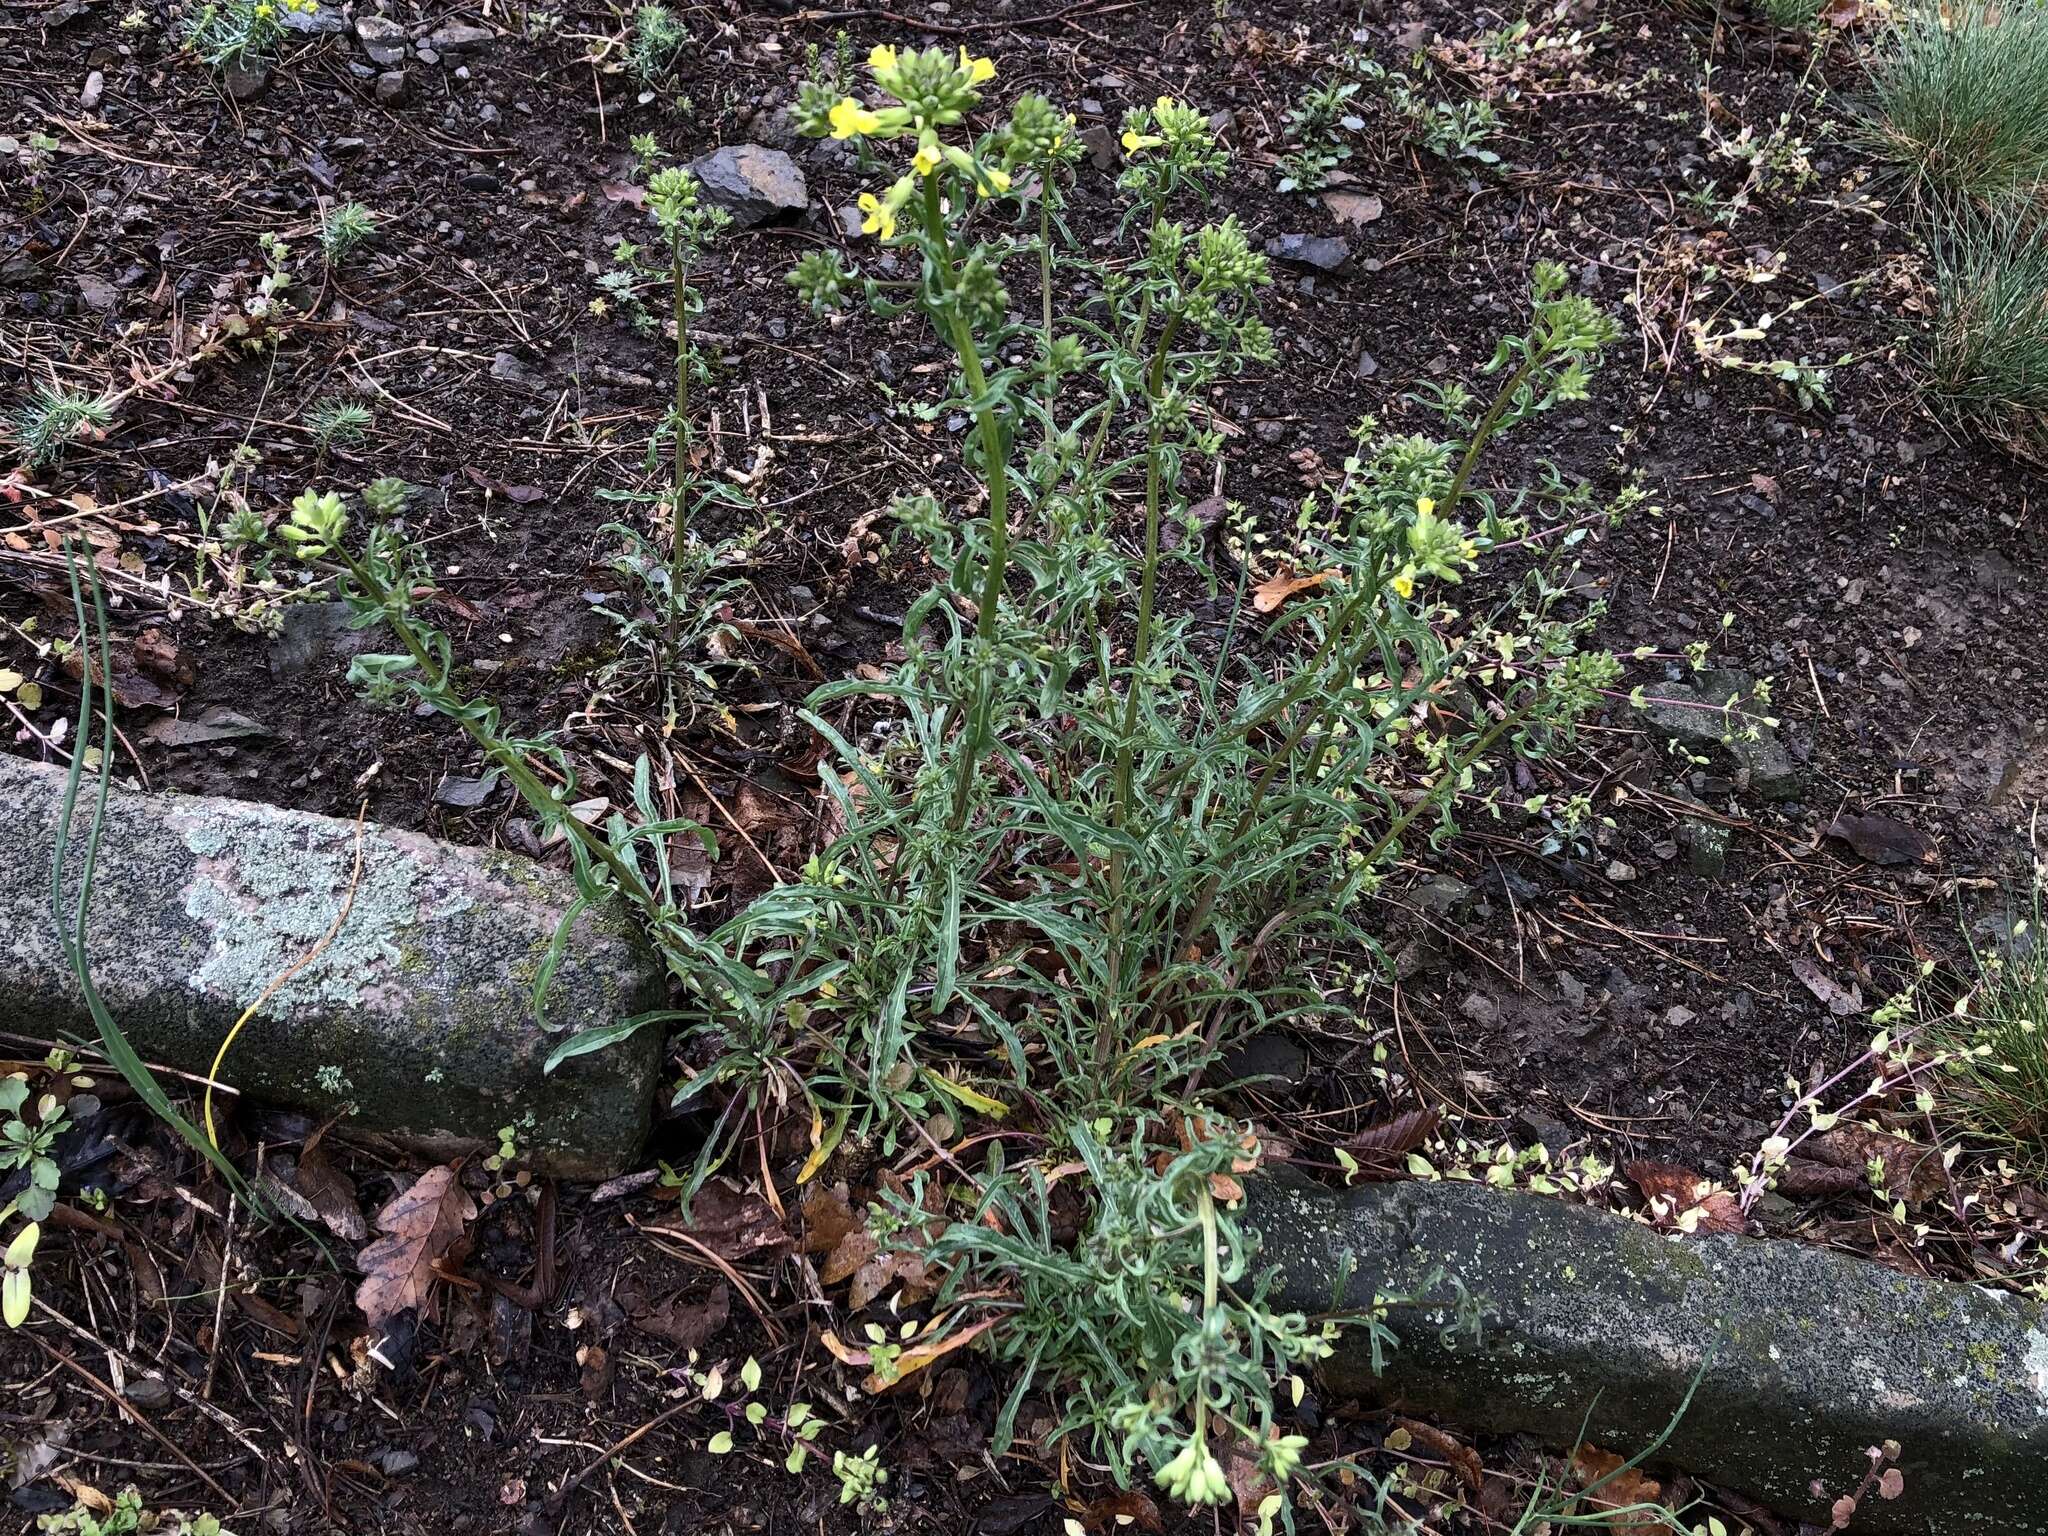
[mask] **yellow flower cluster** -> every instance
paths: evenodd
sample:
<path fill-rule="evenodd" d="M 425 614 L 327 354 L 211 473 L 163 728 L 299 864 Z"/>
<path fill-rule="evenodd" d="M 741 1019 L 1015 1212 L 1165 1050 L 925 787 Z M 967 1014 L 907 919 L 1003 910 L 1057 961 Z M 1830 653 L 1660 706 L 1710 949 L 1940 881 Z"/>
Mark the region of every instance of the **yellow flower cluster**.
<path fill-rule="evenodd" d="M 1429 574 L 1453 583 L 1460 581 L 1460 567 L 1468 567 L 1476 562 L 1478 550 L 1476 542 L 1464 536 L 1463 528 L 1436 517 L 1434 499 L 1420 496 L 1416 501 L 1417 517 L 1408 530 L 1407 538 L 1413 558 L 1389 581 L 1393 589 L 1403 599 L 1412 598 L 1418 575 Z"/>
<path fill-rule="evenodd" d="M 939 128 L 959 124 L 979 100 L 978 87 L 995 77 L 994 61 L 960 49 L 956 58 L 937 48 L 903 54 L 888 45 L 877 45 L 868 58 L 868 68 L 877 86 L 897 103 L 873 109 L 851 95 L 842 99 L 827 113 L 832 138 L 840 140 L 859 138 L 887 140 L 914 134 L 916 143 L 908 172 L 879 196 L 865 192 L 858 197 L 863 232 L 888 240 L 896 234 L 898 214 L 925 179 L 948 165 L 967 179 L 982 198 L 1008 192 L 1011 177 L 1002 168 L 982 162 L 970 149 L 942 142 Z"/>

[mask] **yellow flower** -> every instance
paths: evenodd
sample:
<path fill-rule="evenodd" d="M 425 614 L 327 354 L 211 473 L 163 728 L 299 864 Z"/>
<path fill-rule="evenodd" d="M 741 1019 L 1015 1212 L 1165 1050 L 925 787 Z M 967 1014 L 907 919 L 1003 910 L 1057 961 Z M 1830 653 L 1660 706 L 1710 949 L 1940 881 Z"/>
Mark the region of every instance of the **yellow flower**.
<path fill-rule="evenodd" d="M 1174 97 L 1163 95 L 1156 99 L 1155 106 L 1155 111 L 1163 115 L 1177 109 L 1180 105 Z"/>
<path fill-rule="evenodd" d="M 893 46 L 878 43 L 872 50 L 868 59 L 869 68 L 879 73 L 896 69 L 898 62 L 897 52 Z"/>
<path fill-rule="evenodd" d="M 985 197 L 1006 193 L 1010 189 L 1011 179 L 1008 173 L 996 167 L 982 167 L 981 178 L 977 178 L 977 190 L 980 196 Z"/>
<path fill-rule="evenodd" d="M 1391 579 L 1391 585 L 1396 593 L 1404 599 L 1412 598 L 1414 590 L 1416 570 L 1413 565 L 1409 565 Z"/>
<path fill-rule="evenodd" d="M 265 3 L 255 5 L 253 13 L 257 18 L 267 19 L 274 13 L 272 5 Z"/>
<path fill-rule="evenodd" d="M 1464 540 L 1460 546 L 1461 558 L 1468 563 L 1476 562 L 1478 550 L 1475 540 Z"/>
<path fill-rule="evenodd" d="M 937 168 L 941 160 L 940 146 L 932 138 L 921 143 L 912 160 L 911 167 L 914 174 L 921 177 L 930 176 Z"/>
<path fill-rule="evenodd" d="M 1157 136 L 1126 130 L 1120 138 L 1126 153 L 1134 153 L 1163 144 L 1164 140 Z"/>
<path fill-rule="evenodd" d="M 841 140 L 876 132 L 881 126 L 880 118 L 853 98 L 847 96 L 831 108 L 828 117 L 832 130 L 831 138 Z"/>
<path fill-rule="evenodd" d="M 857 200 L 857 205 L 864 216 L 861 227 L 863 233 L 878 234 L 884 240 L 892 239 L 896 229 L 894 210 L 870 193 L 861 193 Z"/>
<path fill-rule="evenodd" d="M 1418 497 L 1416 507 L 1419 514 L 1424 517 L 1430 516 L 1434 513 L 1435 505 L 1433 498 L 1427 497 Z"/>
<path fill-rule="evenodd" d="M 964 45 L 960 50 L 960 68 L 968 74 L 970 85 L 979 85 L 993 78 L 997 71 L 991 59 L 985 57 L 971 58 Z"/>

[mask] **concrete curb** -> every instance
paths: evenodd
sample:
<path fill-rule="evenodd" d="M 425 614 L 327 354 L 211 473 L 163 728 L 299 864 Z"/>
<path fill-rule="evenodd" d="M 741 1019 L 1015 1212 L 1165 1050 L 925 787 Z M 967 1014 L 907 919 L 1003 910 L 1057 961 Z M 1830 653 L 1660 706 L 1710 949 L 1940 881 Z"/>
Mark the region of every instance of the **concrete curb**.
<path fill-rule="evenodd" d="M 1825 1524 L 1832 1500 L 1852 1490 L 1869 1463 L 1864 1450 L 1889 1438 L 1901 1443 L 1905 1491 L 1895 1502 L 1866 1496 L 1851 1526 L 1856 1533 L 2048 1533 L 2048 1309 L 2001 1293 L 1912 1277 L 1809 1244 L 1725 1235 L 1674 1240 L 1613 1214 L 1460 1182 L 1371 1185 L 1342 1193 L 1273 1180 L 1252 1195 L 1252 1218 L 1285 1278 L 1279 1304 L 1312 1313 L 1372 1306 L 1376 1295 L 1422 1295 L 1388 1316 L 1400 1342 L 1376 1379 L 1360 1334 L 1324 1366 L 1332 1390 L 1399 1402 L 1482 1431 L 1532 1433 L 1557 1446 L 1585 1437 L 1617 1454 L 1641 1450 L 1673 1416 L 1717 1336 L 1720 1342 L 1688 1411 L 1658 1458 Z M 1457 1277 L 1485 1306 L 1483 1338 L 1447 1335 L 1455 1292 L 1445 1277 Z"/>
<path fill-rule="evenodd" d="M 441 1147 L 496 1143 L 499 1126 L 514 1125 L 522 1155 L 551 1172 L 597 1178 L 622 1170 L 637 1154 L 648 1130 L 661 1049 L 658 1030 L 541 1075 L 546 1054 L 567 1034 L 658 1006 L 662 973 L 616 914 L 586 913 L 576 922 L 542 1022 L 531 1009 L 530 983 L 575 889 L 566 877 L 514 856 L 449 845 L 373 824 L 364 829 L 362 874 L 347 922 L 329 949 L 285 986 L 241 1032 L 222 1078 L 248 1095 L 325 1112 L 353 1103 L 352 1126 L 408 1136 Z M 228 799 L 115 792 L 111 796 L 93 895 L 88 946 L 95 986 L 144 1059 L 203 1074 L 235 1018 L 328 929 L 350 884 L 356 836 L 352 823 Z M 50 868 L 64 777 L 61 771 L 0 754 L 0 986 L 17 1033 L 97 1038 L 59 947 L 50 908 Z M 75 892 L 89 801 L 74 824 L 68 891 Z"/>

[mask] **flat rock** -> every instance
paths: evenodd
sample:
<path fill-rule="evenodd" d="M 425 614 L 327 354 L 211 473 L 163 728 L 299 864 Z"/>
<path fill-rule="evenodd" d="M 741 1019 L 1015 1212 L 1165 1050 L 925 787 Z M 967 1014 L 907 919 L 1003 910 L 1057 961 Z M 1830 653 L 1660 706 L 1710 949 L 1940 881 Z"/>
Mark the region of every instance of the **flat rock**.
<path fill-rule="evenodd" d="M 267 66 L 257 65 L 248 67 L 231 65 L 222 71 L 222 81 L 229 96 L 239 102 L 251 101 L 260 95 L 267 85 L 269 76 Z"/>
<path fill-rule="evenodd" d="M 352 1105 L 351 1125 L 413 1138 L 439 1151 L 495 1144 L 498 1128 L 511 1123 L 541 1168 L 576 1177 L 609 1177 L 635 1158 L 649 1126 L 661 1051 L 657 1031 L 567 1062 L 551 1077 L 540 1070 L 552 1048 L 571 1033 L 649 1010 L 662 994 L 660 971 L 616 912 L 586 912 L 575 921 L 542 1018 L 532 1008 L 531 984 L 576 890 L 568 877 L 513 855 L 455 846 L 374 824 L 364 829 L 362 871 L 347 918 L 333 942 L 249 1020 L 221 1074 L 248 1096 L 328 1113 Z M 357 839 L 353 823 L 228 799 L 111 793 L 93 895 L 87 950 L 95 985 L 143 1058 L 202 1074 L 237 1016 L 329 929 L 349 888 Z M 64 776 L 60 770 L 0 754 L 0 986 L 11 1028 L 45 1038 L 97 1034 L 61 950 L 50 908 L 50 869 Z M 76 890 L 84 816 L 74 824 L 67 892 Z"/>
<path fill-rule="evenodd" d="M 726 210 L 743 228 L 802 211 L 810 205 L 806 179 L 795 161 L 784 151 L 753 143 L 728 145 L 690 163 L 689 168 L 700 181 L 707 201 Z"/>
<path fill-rule="evenodd" d="M 1773 725 L 1766 722 L 1767 708 L 1751 704 L 1756 684 L 1748 675 L 1731 669 L 1706 669 L 1695 674 L 1692 683 L 1662 683 L 1648 687 L 1642 715 L 1646 727 L 1694 755 L 1731 760 L 1741 781 L 1768 801 L 1796 800 L 1801 790 L 1801 775 Z"/>
<path fill-rule="evenodd" d="M 367 631 L 351 627 L 352 614 L 347 602 L 300 602 L 286 606 L 279 632 L 268 645 L 267 664 L 273 678 L 282 679 L 300 675 L 322 658 L 348 658 L 370 647 L 373 638 Z"/>
<path fill-rule="evenodd" d="M 382 66 L 396 65 L 403 60 L 407 51 L 408 35 L 403 25 L 388 17 L 373 15 L 358 15 L 354 22 L 355 33 L 366 54 L 373 63 Z"/>
<path fill-rule="evenodd" d="M 1397 1297 L 1386 1318 L 1399 1340 L 1376 1377 L 1363 1331 L 1346 1333 L 1322 1371 L 1333 1392 L 1390 1400 L 1451 1419 L 1471 1431 L 1534 1434 L 1557 1446 L 1584 1438 L 1616 1454 L 1639 1452 L 1671 1421 L 1697 1377 L 1692 1402 L 1655 1458 L 1826 1525 L 1833 1501 L 1854 1488 L 1869 1463 L 1864 1450 L 1891 1438 L 1903 1446 L 1901 1498 L 1865 1497 L 1851 1524 L 1856 1533 L 2048 1533 L 2048 1310 L 2035 1301 L 1905 1274 L 1807 1242 L 1728 1235 L 1673 1239 L 1614 1214 L 1462 1182 L 1367 1185 L 1341 1194 L 1273 1179 L 1253 1192 L 1252 1216 L 1284 1278 L 1275 1306 L 1320 1313 Z M 1480 1338 L 1453 1332 L 1453 1276 L 1467 1285 L 1486 1315 Z"/>
<path fill-rule="evenodd" d="M 347 30 L 348 21 L 338 8 L 322 5 L 311 11 L 286 10 L 279 19 L 284 30 L 305 35 L 321 35 L 338 34 Z"/>
<path fill-rule="evenodd" d="M 1338 271 L 1350 259 L 1350 247 L 1344 239 L 1330 236 L 1313 236 L 1298 233 L 1278 236 L 1268 240 L 1264 248 L 1267 255 L 1276 260 L 1329 272 Z"/>
<path fill-rule="evenodd" d="M 497 34 L 490 28 L 452 21 L 436 29 L 423 40 L 423 46 L 440 54 L 456 54 L 473 51 L 494 41 Z"/>

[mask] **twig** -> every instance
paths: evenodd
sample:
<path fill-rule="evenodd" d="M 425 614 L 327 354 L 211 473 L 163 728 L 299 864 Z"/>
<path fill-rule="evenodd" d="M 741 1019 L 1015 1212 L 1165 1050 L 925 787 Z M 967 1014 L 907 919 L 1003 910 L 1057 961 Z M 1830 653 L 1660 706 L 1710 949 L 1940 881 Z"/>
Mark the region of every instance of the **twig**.
<path fill-rule="evenodd" d="M 127 1416 L 178 1459 L 181 1463 L 215 1492 L 229 1510 L 240 1508 L 240 1502 L 171 1440 L 155 1427 L 135 1406 L 124 1399 L 100 1378 L 32 1332 L 27 1337 L 57 1363 L 81 1377 L 119 1411 Z M 35 1305 L 41 1310 L 57 1316 L 37 1298 Z"/>
<path fill-rule="evenodd" d="M 585 1480 L 658 1427 L 698 1404 L 699 1399 L 693 1396 L 673 1405 L 608 1447 L 593 1461 L 564 1481 L 563 1486 L 545 1501 L 550 1513 L 559 1513 L 573 1493 Z"/>
<path fill-rule="evenodd" d="M 272 1457 L 251 1440 L 233 1417 L 217 1406 L 205 1401 L 166 1374 L 150 1372 L 118 1347 L 101 1339 L 49 1306 L 39 1298 L 32 1298 L 35 1308 L 81 1341 L 106 1353 L 137 1377 L 155 1375 L 175 1395 L 210 1419 L 260 1461 L 267 1463 Z"/>

